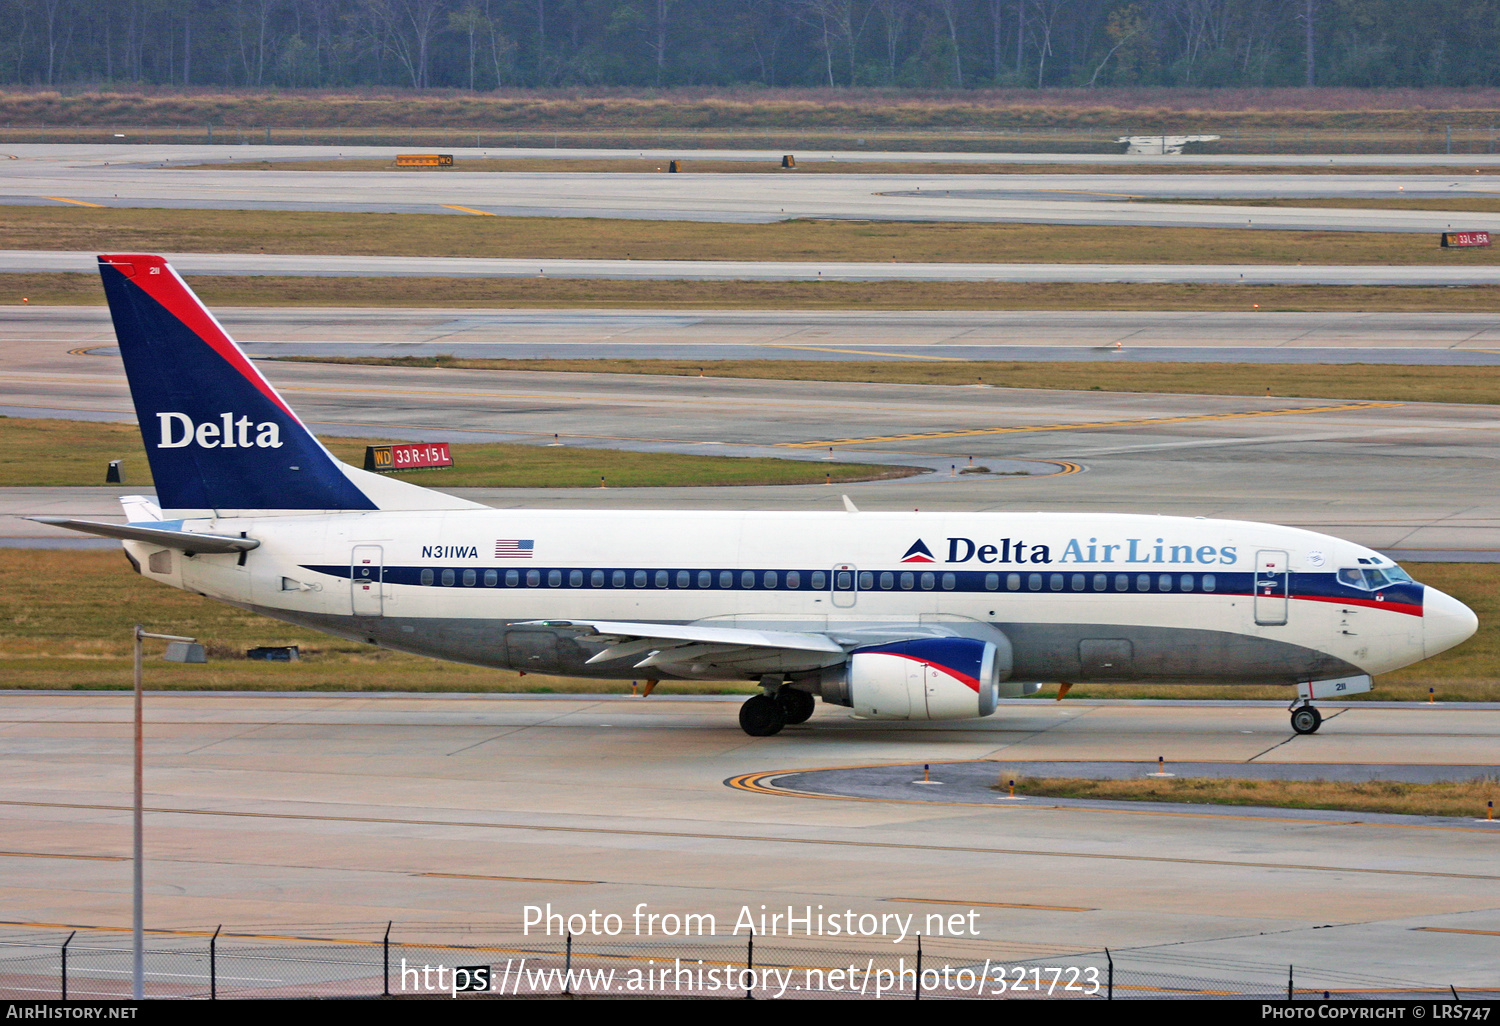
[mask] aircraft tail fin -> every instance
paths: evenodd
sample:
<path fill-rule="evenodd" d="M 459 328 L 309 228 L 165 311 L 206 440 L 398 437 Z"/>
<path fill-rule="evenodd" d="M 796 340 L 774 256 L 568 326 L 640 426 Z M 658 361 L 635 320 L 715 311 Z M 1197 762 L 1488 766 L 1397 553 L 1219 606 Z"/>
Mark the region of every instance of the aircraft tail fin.
<path fill-rule="evenodd" d="M 163 257 L 150 255 L 101 255 L 97 259 L 161 507 L 173 511 L 281 511 L 467 508 L 478 505 L 342 464 L 321 444 Z"/>

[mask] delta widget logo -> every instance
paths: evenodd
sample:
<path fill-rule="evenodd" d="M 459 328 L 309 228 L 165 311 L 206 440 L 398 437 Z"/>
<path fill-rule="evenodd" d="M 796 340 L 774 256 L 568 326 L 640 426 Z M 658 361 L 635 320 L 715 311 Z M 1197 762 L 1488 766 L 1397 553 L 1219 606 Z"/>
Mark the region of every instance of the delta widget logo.
<path fill-rule="evenodd" d="M 909 548 L 901 559 L 902 563 L 933 563 L 935 560 L 930 550 L 921 539 L 917 539 Z"/>

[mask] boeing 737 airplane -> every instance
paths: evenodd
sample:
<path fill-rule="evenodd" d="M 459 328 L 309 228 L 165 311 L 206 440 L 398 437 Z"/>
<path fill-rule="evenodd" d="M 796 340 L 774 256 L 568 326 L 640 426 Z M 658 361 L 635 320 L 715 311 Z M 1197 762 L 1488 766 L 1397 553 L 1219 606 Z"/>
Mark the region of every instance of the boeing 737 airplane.
<path fill-rule="evenodd" d="M 135 570 L 156 581 L 288 622 L 387 648 L 498 668 L 589 678 L 757 681 L 762 690 L 743 704 L 739 723 L 752 736 L 768 736 L 812 716 L 818 698 L 871 720 L 941 720 L 989 716 L 1003 699 L 1032 695 L 1046 682 L 1132 682 L 1284 685 L 1297 690 L 1290 716 L 1297 733 L 1313 733 L 1322 721 L 1313 700 L 1369 691 L 1371 678 L 1451 648 L 1476 633 L 1475 613 L 1364 546 L 1305 530 L 1240 521 L 1115 514 L 1013 513 L 809 513 L 495 509 L 342 464 L 325 449 L 164 259 L 148 255 L 99 256 L 100 271 L 156 486 L 156 500 L 126 496 L 124 526 L 38 516 L 41 521 L 121 540 Z"/>

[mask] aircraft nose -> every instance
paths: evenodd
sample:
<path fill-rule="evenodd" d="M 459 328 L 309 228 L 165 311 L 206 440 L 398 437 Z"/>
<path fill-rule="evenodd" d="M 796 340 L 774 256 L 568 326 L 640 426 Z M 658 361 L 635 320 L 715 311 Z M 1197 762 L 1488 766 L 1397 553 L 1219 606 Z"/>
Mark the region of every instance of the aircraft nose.
<path fill-rule="evenodd" d="M 1426 587 L 1424 591 L 1423 616 L 1424 655 L 1430 657 L 1455 646 L 1476 634 L 1479 620 L 1474 612 L 1456 599 L 1434 588 Z"/>

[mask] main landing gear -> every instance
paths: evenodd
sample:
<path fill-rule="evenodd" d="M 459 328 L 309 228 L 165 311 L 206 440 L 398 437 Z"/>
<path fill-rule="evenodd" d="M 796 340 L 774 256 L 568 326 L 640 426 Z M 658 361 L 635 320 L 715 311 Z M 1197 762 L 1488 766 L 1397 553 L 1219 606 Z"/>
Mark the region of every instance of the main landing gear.
<path fill-rule="evenodd" d="M 1321 712 L 1308 703 L 1298 706 L 1294 704 L 1291 713 L 1291 726 L 1296 733 L 1302 735 L 1309 735 L 1317 732 L 1322 722 Z"/>
<path fill-rule="evenodd" d="M 739 713 L 739 721 L 742 728 L 748 735 L 755 737 L 774 736 L 787 724 L 800 724 L 809 719 L 815 710 L 816 702 L 812 694 L 781 684 L 764 694 L 752 696 L 742 706 Z"/>

